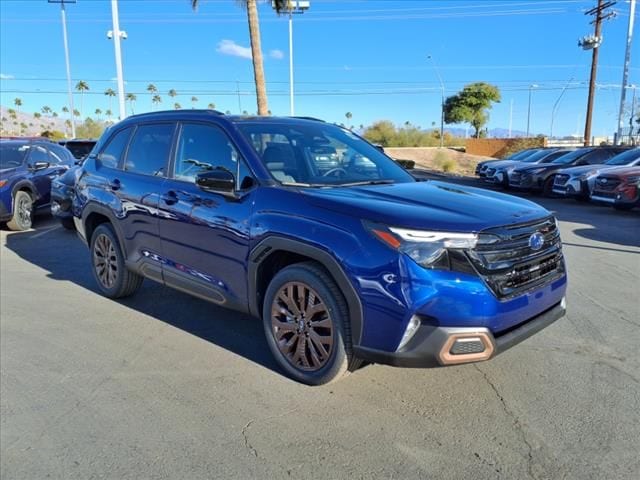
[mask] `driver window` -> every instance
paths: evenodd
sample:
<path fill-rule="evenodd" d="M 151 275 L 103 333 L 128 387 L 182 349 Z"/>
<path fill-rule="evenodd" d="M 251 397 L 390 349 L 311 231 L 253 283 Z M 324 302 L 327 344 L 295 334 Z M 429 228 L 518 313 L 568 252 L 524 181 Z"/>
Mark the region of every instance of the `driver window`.
<path fill-rule="evenodd" d="M 249 175 L 240 155 L 230 142 L 226 134 L 216 126 L 201 124 L 183 124 L 178 142 L 176 158 L 174 168 L 174 178 L 183 181 L 194 182 L 197 174 L 219 167 L 225 168 L 234 174 L 237 184 L 239 179 L 241 185 L 245 177 Z"/>
<path fill-rule="evenodd" d="M 47 150 L 39 146 L 33 146 L 31 149 L 29 159 L 29 163 L 33 165 L 34 164 L 40 162 L 50 163 L 51 161 L 48 154 Z"/>

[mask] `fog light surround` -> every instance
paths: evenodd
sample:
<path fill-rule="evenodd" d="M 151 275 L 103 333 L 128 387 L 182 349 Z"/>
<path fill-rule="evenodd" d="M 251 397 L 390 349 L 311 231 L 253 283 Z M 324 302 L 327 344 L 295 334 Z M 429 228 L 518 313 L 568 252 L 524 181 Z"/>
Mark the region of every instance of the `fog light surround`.
<path fill-rule="evenodd" d="M 439 354 L 439 360 L 442 365 L 451 365 L 488 360 L 493 354 L 495 349 L 493 340 L 487 332 L 479 331 L 474 332 L 452 333 L 443 345 Z M 477 351 L 479 348 L 467 348 L 472 343 L 480 343 L 484 347 L 482 351 Z M 468 349 L 468 353 L 464 352 Z"/>
<path fill-rule="evenodd" d="M 413 337 L 417 331 L 421 323 L 420 318 L 414 314 L 409 321 L 404 334 L 396 350 L 397 351 L 401 350 Z"/>

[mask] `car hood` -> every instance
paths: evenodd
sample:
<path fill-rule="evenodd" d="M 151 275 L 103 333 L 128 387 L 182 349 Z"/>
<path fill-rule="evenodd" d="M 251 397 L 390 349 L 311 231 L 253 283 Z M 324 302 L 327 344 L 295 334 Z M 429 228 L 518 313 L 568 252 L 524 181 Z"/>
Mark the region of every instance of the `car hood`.
<path fill-rule="evenodd" d="M 501 160 L 499 161 L 493 162 L 488 166 L 491 168 L 499 168 L 511 165 L 520 163 L 521 162 L 510 160 Z"/>
<path fill-rule="evenodd" d="M 533 221 L 549 216 L 550 212 L 535 203 L 509 195 L 477 188 L 462 186 L 440 181 L 428 181 L 395 184 L 313 189 L 304 189 L 303 193 L 311 204 L 326 209 L 372 221 L 400 227 L 458 232 L 477 232 L 487 228 Z"/>
<path fill-rule="evenodd" d="M 558 164 L 548 163 L 540 163 L 536 164 L 533 164 L 529 166 L 524 167 L 518 167 L 513 171 L 521 173 L 539 169 L 561 169 L 562 165 Z"/>
<path fill-rule="evenodd" d="M 591 171 L 601 171 L 608 168 L 617 168 L 616 166 L 598 165 L 585 165 L 581 166 L 566 168 L 562 169 L 558 171 L 558 174 L 566 174 L 570 175 L 575 176 L 581 175 Z"/>
<path fill-rule="evenodd" d="M 630 167 L 616 168 L 609 172 L 603 172 L 606 176 L 611 177 L 616 177 L 623 178 L 629 176 L 633 176 L 640 175 L 640 166 L 636 166 L 634 167 Z"/>
<path fill-rule="evenodd" d="M 16 174 L 19 169 L 19 167 L 12 167 L 10 168 L 0 169 L 0 178 L 5 179 L 6 179 Z"/>

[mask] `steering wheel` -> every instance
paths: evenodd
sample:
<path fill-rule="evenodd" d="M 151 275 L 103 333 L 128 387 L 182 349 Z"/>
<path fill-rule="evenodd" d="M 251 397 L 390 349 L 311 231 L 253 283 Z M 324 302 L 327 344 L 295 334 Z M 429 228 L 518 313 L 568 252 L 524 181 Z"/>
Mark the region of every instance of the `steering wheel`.
<path fill-rule="evenodd" d="M 345 169 L 340 167 L 336 167 L 329 170 L 322 175 L 323 177 L 327 177 L 331 175 L 334 175 L 338 178 L 342 176 L 346 176 L 349 174 L 348 173 Z M 336 176 L 335 174 L 339 173 Z"/>

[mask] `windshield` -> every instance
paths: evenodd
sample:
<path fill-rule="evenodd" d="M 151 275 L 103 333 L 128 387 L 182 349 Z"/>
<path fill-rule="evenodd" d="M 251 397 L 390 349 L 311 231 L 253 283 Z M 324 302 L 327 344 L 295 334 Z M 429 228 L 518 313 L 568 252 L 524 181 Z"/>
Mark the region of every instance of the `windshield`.
<path fill-rule="evenodd" d="M 24 160 L 29 147 L 28 145 L 20 143 L 0 143 L 0 169 L 14 168 L 20 166 Z"/>
<path fill-rule="evenodd" d="M 613 157 L 604 164 L 608 165 L 626 165 L 640 158 L 640 149 L 636 148 L 624 152 L 617 155 Z"/>
<path fill-rule="evenodd" d="M 238 127 L 254 148 L 273 177 L 284 185 L 321 186 L 341 186 L 363 184 L 411 182 L 416 180 L 394 161 L 367 142 L 348 130 L 329 124 L 318 122 L 283 122 L 281 123 L 238 123 Z"/>
<path fill-rule="evenodd" d="M 570 164 L 575 160 L 587 154 L 593 150 L 582 148 L 568 153 L 556 159 L 550 163 L 557 164 Z"/>
<path fill-rule="evenodd" d="M 555 150 L 551 149 L 544 149 L 539 151 L 538 151 L 529 156 L 522 160 L 523 163 L 536 163 L 550 154 Z"/>

